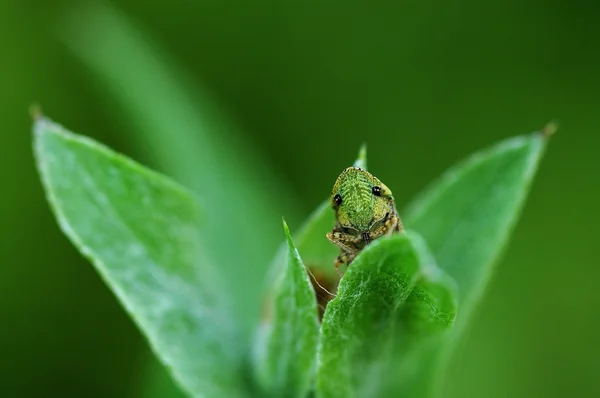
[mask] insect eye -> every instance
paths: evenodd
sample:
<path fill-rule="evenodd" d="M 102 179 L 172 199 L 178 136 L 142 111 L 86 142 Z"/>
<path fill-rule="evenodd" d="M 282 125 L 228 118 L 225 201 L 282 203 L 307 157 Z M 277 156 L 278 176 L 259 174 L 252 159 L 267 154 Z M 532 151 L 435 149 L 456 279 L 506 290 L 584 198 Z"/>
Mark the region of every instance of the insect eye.
<path fill-rule="evenodd" d="M 333 199 L 334 203 L 338 206 L 342 204 L 342 198 L 340 194 L 336 194 Z"/>
<path fill-rule="evenodd" d="M 372 189 L 372 193 L 376 196 L 381 196 L 382 190 L 381 192 L 381 187 L 377 186 L 373 186 Z"/>

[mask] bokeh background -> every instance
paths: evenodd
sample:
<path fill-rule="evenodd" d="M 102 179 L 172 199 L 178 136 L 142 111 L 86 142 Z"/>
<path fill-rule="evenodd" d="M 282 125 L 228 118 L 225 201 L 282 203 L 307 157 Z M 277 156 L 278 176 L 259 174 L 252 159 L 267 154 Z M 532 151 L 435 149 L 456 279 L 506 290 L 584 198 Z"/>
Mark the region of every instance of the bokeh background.
<path fill-rule="evenodd" d="M 44 198 L 33 161 L 28 106 L 36 100 L 48 115 L 74 130 L 93 137 L 153 167 L 168 173 L 153 156 L 155 150 L 143 127 L 119 98 L 119 89 L 129 93 L 128 81 L 110 81 L 115 76 L 154 74 L 150 60 L 128 59 L 118 35 L 134 33 L 172 66 L 170 77 L 195 96 L 200 113 L 207 95 L 237 128 L 248 149 L 240 155 L 258 157 L 293 201 L 282 205 L 293 229 L 327 195 L 337 174 L 350 163 L 362 141 L 369 145 L 369 168 L 394 190 L 400 207 L 447 167 L 472 152 L 506 137 L 529 132 L 556 118 L 562 127 L 551 143 L 510 246 L 451 367 L 445 389 L 447 397 L 600 397 L 600 304 L 598 244 L 600 189 L 600 3 L 588 0 L 510 0 L 502 2 L 415 0 L 361 2 L 305 1 L 115 1 L 109 4 L 53 0 L 3 0 L 0 4 L 0 255 L 0 394 L 4 397 L 168 397 L 169 382 L 159 371 L 153 372 L 147 344 L 95 272 L 59 231 Z M 160 84 L 131 92 L 160 96 Z M 176 137 L 180 131 L 163 131 L 164 137 Z M 99 73 L 102 64 L 116 75 Z M 124 32 L 116 21 L 133 29 Z M 172 98 L 159 98 L 168 106 Z"/>

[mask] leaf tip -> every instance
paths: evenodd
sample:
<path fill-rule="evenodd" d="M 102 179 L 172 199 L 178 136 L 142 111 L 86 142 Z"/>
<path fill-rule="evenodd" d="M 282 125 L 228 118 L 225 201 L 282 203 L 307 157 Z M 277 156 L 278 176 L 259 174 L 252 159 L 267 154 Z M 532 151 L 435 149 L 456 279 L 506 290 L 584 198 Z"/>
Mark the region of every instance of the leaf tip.
<path fill-rule="evenodd" d="M 293 241 L 291 233 L 289 228 L 284 218 L 282 217 L 284 232 L 285 237 L 288 249 L 291 252 L 295 252 L 297 256 L 298 254 L 297 249 Z"/>
<path fill-rule="evenodd" d="M 543 137 L 547 139 L 549 138 L 556 133 L 559 127 L 559 126 L 558 122 L 553 120 L 549 122 L 542 128 L 541 133 Z"/>
<path fill-rule="evenodd" d="M 33 120 L 33 140 L 34 152 L 38 161 L 41 162 L 45 158 L 48 142 L 56 138 L 57 133 L 59 133 L 55 127 L 57 126 L 46 116 L 41 112 L 41 108 L 32 105 L 30 109 L 30 114 Z"/>
<path fill-rule="evenodd" d="M 359 151 L 358 156 L 354 163 L 354 166 L 357 167 L 367 170 L 367 144 L 363 143 L 360 148 Z"/>
<path fill-rule="evenodd" d="M 33 122 L 33 132 L 35 139 L 39 139 L 42 134 L 46 133 L 49 129 L 47 128 L 50 122 L 50 121 L 44 114 L 41 107 L 38 103 L 33 103 L 29 108 L 29 113 L 31 118 Z"/>
<path fill-rule="evenodd" d="M 30 116 L 34 122 L 36 122 L 44 117 L 43 112 L 41 106 L 37 103 L 32 103 L 29 108 L 29 112 Z"/>
<path fill-rule="evenodd" d="M 33 121 L 32 132 L 33 135 L 32 140 L 34 155 L 38 166 L 42 171 L 41 167 L 45 160 L 44 152 L 45 142 L 45 138 L 49 130 L 47 127 L 50 122 L 43 114 L 41 107 L 37 104 L 32 104 L 29 109 L 29 114 Z"/>
<path fill-rule="evenodd" d="M 282 217 L 282 222 L 285 236 L 289 243 L 290 239 L 291 241 L 291 235 L 289 227 L 287 223 L 286 222 L 284 217 Z"/>

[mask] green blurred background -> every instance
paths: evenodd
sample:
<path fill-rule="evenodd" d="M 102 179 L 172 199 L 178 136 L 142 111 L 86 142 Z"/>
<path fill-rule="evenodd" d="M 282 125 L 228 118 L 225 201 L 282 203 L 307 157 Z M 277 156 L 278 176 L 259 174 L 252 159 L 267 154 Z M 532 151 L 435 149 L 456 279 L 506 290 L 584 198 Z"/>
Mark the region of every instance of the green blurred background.
<path fill-rule="evenodd" d="M 445 397 L 600 397 L 600 288 L 600 267 L 592 241 L 598 236 L 600 188 L 600 23 L 600 3 L 592 1 L 533 0 L 496 2 L 465 1 L 375 1 L 371 2 L 291 1 L 188 1 L 114 1 L 115 11 L 141 31 L 140 35 L 211 97 L 235 123 L 297 200 L 293 206 L 283 204 L 295 227 L 327 195 L 337 174 L 352 161 L 361 142 L 368 142 L 370 169 L 394 190 L 400 207 L 448 166 L 472 152 L 506 137 L 532 131 L 557 118 L 561 127 L 550 146 L 514 237 L 473 323 L 451 366 Z M 43 196 L 32 156 L 28 106 L 35 100 L 56 120 L 161 170 L 137 125 L 94 71 L 66 44 L 81 34 L 94 50 L 94 31 L 79 20 L 86 12 L 74 1 L 5 0 L 0 3 L 0 179 L 3 187 L 0 202 L 0 395 L 4 397 L 161 397 L 154 376 L 148 373 L 149 352 L 142 337 L 90 265 L 84 261 L 58 229 Z M 105 42 L 102 52 L 108 63 L 115 56 Z"/>

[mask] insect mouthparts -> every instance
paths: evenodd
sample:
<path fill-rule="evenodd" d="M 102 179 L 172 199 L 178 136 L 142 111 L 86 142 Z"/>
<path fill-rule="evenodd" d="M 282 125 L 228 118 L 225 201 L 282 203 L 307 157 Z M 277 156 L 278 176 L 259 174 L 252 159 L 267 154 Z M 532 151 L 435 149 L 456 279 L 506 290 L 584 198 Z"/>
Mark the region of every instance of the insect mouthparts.
<path fill-rule="evenodd" d="M 362 236 L 364 240 L 367 245 L 369 244 L 371 240 L 370 233 L 368 232 L 365 233 L 364 232 Z"/>

